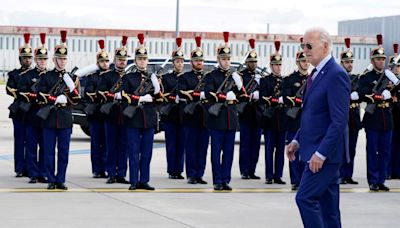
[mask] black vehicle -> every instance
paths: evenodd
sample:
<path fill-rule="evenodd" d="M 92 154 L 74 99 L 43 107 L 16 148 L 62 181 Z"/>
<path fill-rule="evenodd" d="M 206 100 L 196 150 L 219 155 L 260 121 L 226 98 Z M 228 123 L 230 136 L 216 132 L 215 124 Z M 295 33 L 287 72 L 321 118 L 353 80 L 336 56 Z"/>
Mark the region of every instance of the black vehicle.
<path fill-rule="evenodd" d="M 80 91 L 82 99 L 77 105 L 73 106 L 72 112 L 73 120 L 73 124 L 78 124 L 86 135 L 90 136 L 90 131 L 89 124 L 87 120 L 87 116 L 84 110 L 87 102 L 84 98 L 86 77 L 80 77 Z M 153 58 L 149 60 L 148 67 L 148 71 L 151 73 L 158 71 L 167 59 L 157 58 Z M 204 71 L 207 72 L 213 70 L 217 65 L 217 61 L 204 60 Z M 171 71 L 173 67 L 172 64 L 172 59 L 165 65 L 164 73 Z M 191 71 L 190 61 L 189 59 L 185 59 L 184 71 Z M 126 69 L 129 69 L 135 65 L 133 57 L 132 59 L 128 59 L 128 63 Z M 231 62 L 231 68 L 234 72 L 240 64 L 237 62 Z M 156 133 L 162 131 L 162 127 L 158 127 L 160 128 L 156 130 Z M 109 68 L 113 69 L 115 64 L 111 63 Z M 261 68 L 258 68 L 258 72 L 262 70 Z"/>

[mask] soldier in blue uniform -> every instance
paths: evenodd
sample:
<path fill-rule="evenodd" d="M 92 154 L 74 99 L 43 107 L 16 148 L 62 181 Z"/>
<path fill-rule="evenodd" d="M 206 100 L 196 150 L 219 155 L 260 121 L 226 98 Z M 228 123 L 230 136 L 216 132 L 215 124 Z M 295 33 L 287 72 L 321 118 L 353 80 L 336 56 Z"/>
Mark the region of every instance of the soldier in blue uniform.
<path fill-rule="evenodd" d="M 201 37 L 197 36 L 195 39 L 197 47 L 191 51 L 191 64 L 192 70 L 181 75 L 178 79 L 179 102 L 180 112 L 183 113 L 183 122 L 184 132 L 187 137 L 185 140 L 185 155 L 186 173 L 189 184 L 208 184 L 203 179 L 206 163 L 207 152 L 209 141 L 209 132 L 206 126 L 207 116 L 207 109 L 208 101 L 205 97 L 204 92 L 205 75 L 204 68 L 204 55 L 201 46 Z"/>
<path fill-rule="evenodd" d="M 154 190 L 154 187 L 149 185 L 150 175 L 150 162 L 151 162 L 155 128 L 157 124 L 156 105 L 153 101 L 160 98 L 161 94 L 160 89 L 160 84 L 156 73 L 151 74 L 147 71 L 148 57 L 148 53 L 147 49 L 144 45 L 144 34 L 138 34 L 139 46 L 135 51 L 135 63 L 137 67 L 136 72 L 127 74 L 123 77 L 122 94 L 125 108 L 124 112 L 124 123 L 127 140 L 127 152 L 129 156 L 129 170 L 130 176 L 129 180 L 130 184 L 129 190 L 143 189 L 148 190 Z M 128 109 L 136 110 L 128 115 Z"/>
<path fill-rule="evenodd" d="M 286 131 L 286 111 L 284 104 L 282 93 L 282 80 L 281 72 L 282 56 L 279 52 L 280 46 L 280 41 L 275 41 L 275 46 L 276 52 L 270 56 L 270 60 L 271 74 L 260 81 L 260 94 L 262 102 L 267 106 L 263 114 L 263 123 L 265 146 L 266 185 L 274 183 L 279 184 L 287 184 L 282 180 L 284 161 L 285 135 Z"/>
<path fill-rule="evenodd" d="M 44 105 L 36 114 L 41 117 L 43 121 L 43 130 L 44 162 L 49 190 L 56 189 L 67 190 L 65 183 L 65 179 L 68 162 L 69 148 L 72 131 L 72 117 L 71 104 L 75 104 L 79 99 L 79 93 L 77 89 L 76 77 L 69 74 L 65 69 L 67 62 L 67 56 L 68 52 L 66 44 L 66 31 L 61 31 L 61 45 L 55 45 L 53 60 L 56 68 L 47 72 L 40 81 L 38 92 L 38 101 Z M 57 173 L 55 170 L 56 148 L 57 146 Z M 42 111 L 49 110 L 48 115 L 42 115 Z"/>
<path fill-rule="evenodd" d="M 46 38 L 46 33 L 40 33 L 41 47 L 35 49 L 34 54 L 35 68 L 27 72 L 25 76 L 20 78 L 18 85 L 18 95 L 22 98 L 24 110 L 24 122 L 27 132 L 26 147 L 26 157 L 28 173 L 30 179 L 29 183 L 34 183 L 38 182 L 47 183 L 46 174 L 44 167 L 43 135 L 41 124 L 41 119 L 36 114 L 40 108 L 40 106 L 37 102 L 37 95 L 39 83 L 43 78 L 47 71 L 48 49 L 44 46 Z"/>
<path fill-rule="evenodd" d="M 244 179 L 260 179 L 260 177 L 255 175 L 256 167 L 258 161 L 259 155 L 261 135 L 261 130 L 260 126 L 261 116 L 257 109 L 258 107 L 259 93 L 258 89 L 261 76 L 256 72 L 257 64 L 257 54 L 255 50 L 255 39 L 250 39 L 249 42 L 251 49 L 246 58 L 246 68 L 240 72 L 246 92 L 239 97 L 240 105 L 245 105 L 241 113 L 239 108 L 240 138 L 239 163 L 241 178 Z"/>
<path fill-rule="evenodd" d="M 114 69 L 105 73 L 100 78 L 97 90 L 97 95 L 101 102 L 100 112 L 106 115 L 105 120 L 106 152 L 107 156 L 106 161 L 106 169 L 108 177 L 106 183 L 111 184 L 116 183 L 130 184 L 125 178 L 127 170 L 127 163 L 126 140 L 124 128 L 124 123 L 122 99 L 121 93 L 123 82 L 123 78 L 126 73 L 125 68 L 127 65 L 128 52 L 126 45 L 128 37 L 123 35 L 121 45 L 121 47 L 116 49 L 114 55 Z"/>
<path fill-rule="evenodd" d="M 384 49 L 381 47 L 382 43 L 382 35 L 377 35 L 379 47 L 375 48 L 371 51 L 371 64 L 373 65 L 373 69 L 360 77 L 359 82 L 359 98 L 367 103 L 367 107 L 362 122 L 367 138 L 367 178 L 370 190 L 373 191 L 389 191 L 389 188 L 384 184 L 386 179 L 387 169 L 389 164 L 391 141 L 393 126 L 393 118 L 391 110 L 391 94 L 388 87 L 389 83 L 386 79 L 386 73 L 384 68 L 386 57 L 384 53 Z"/>
<path fill-rule="evenodd" d="M 359 131 L 362 127 L 360 115 L 360 105 L 361 100 L 359 99 L 358 88 L 358 84 L 359 76 L 357 75 L 351 74 L 353 66 L 353 54 L 350 48 L 350 38 L 345 38 L 345 44 L 347 49 L 340 54 L 341 64 L 350 77 L 352 86 L 351 90 L 349 118 L 349 124 L 348 122 L 349 132 L 349 147 L 350 161 L 343 164 L 340 170 L 340 174 L 341 184 L 358 184 L 358 182 L 353 180 L 352 178 L 354 166 L 354 160 L 356 152 L 356 148 L 358 136 Z"/>
<path fill-rule="evenodd" d="M 400 86 L 396 86 L 393 91 L 394 96 L 393 97 L 393 107 L 392 112 L 393 116 L 394 126 L 392 137 L 392 148 L 391 153 L 390 166 L 388 170 L 388 178 L 393 179 L 400 179 L 400 141 L 398 140 L 400 136 L 400 101 L 399 103 L 400 95 Z M 394 74 L 399 78 L 400 72 L 400 60 L 398 54 L 398 44 L 393 44 L 394 51 L 394 55 L 389 58 L 389 66 Z"/>
<path fill-rule="evenodd" d="M 24 98 L 17 96 L 17 87 L 20 79 L 31 69 L 32 59 L 32 49 L 29 43 L 30 37 L 30 33 L 25 33 L 24 38 L 25 44 L 19 48 L 19 61 L 21 65 L 21 68 L 12 70 L 8 74 L 8 78 L 6 86 L 6 93 L 14 98 L 13 103 L 9 107 L 10 112 L 9 117 L 13 120 L 14 134 L 14 170 L 16 174 L 16 177 L 28 176 L 27 170 L 26 157 L 26 128 L 23 122 L 24 113 L 19 107 Z"/>
<path fill-rule="evenodd" d="M 301 50 L 296 53 L 296 63 L 298 70 L 294 72 L 283 80 L 282 91 L 284 102 L 287 107 L 287 125 L 286 140 L 286 144 L 290 143 L 293 139 L 300 126 L 301 115 L 302 95 L 304 90 L 304 86 L 308 75 L 309 64 L 303 51 Z M 295 154 L 296 159 L 289 162 L 290 180 L 291 180 L 292 190 L 297 190 L 300 183 L 301 177 L 304 170 L 304 162 L 299 159 L 299 151 L 296 151 Z"/>
<path fill-rule="evenodd" d="M 97 65 L 99 69 L 94 73 L 87 76 L 85 87 L 85 97 L 88 104 L 86 108 L 87 116 L 90 128 L 91 136 L 91 158 L 92 170 L 93 178 L 107 178 L 106 169 L 107 153 L 106 146 L 105 123 L 105 115 L 100 112 L 100 106 L 101 100 L 96 95 L 98 85 L 102 78 L 110 71 L 109 66 L 109 58 L 108 54 L 104 49 L 104 40 L 99 40 L 98 42 L 100 50 L 96 55 Z"/>
<path fill-rule="evenodd" d="M 185 138 L 184 129 L 182 123 L 182 114 L 179 109 L 177 96 L 178 78 L 182 75 L 184 67 L 184 54 L 181 48 L 182 38 L 178 37 L 176 40 L 177 49 L 173 51 L 172 56 L 173 71 L 162 76 L 162 83 L 164 91 L 165 102 L 160 109 L 161 119 L 164 127 L 167 164 L 167 171 L 170 179 L 185 179 L 182 175 L 184 164 L 184 148 Z"/>
<path fill-rule="evenodd" d="M 230 60 L 231 54 L 231 50 L 228 44 L 229 36 L 229 32 L 224 32 L 224 38 L 225 44 L 221 46 L 217 49 L 217 58 L 219 66 L 205 77 L 205 87 L 204 91 L 207 99 L 212 101 L 212 104 L 209 108 L 209 113 L 207 121 L 207 125 L 210 130 L 211 142 L 211 158 L 214 190 L 220 191 L 223 190 L 233 190 L 229 185 L 231 178 L 231 170 L 234 152 L 235 134 L 238 127 L 238 115 L 236 106 L 237 100 L 237 95 L 241 92 L 245 92 L 242 80 L 240 76 L 237 72 L 232 73 L 230 69 L 231 64 Z"/>

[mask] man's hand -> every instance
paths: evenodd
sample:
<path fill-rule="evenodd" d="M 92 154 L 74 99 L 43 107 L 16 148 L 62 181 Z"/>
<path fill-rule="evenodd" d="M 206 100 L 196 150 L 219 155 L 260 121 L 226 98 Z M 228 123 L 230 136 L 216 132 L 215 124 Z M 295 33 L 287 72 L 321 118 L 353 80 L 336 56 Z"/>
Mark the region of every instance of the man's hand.
<path fill-rule="evenodd" d="M 309 163 L 309 168 L 313 173 L 317 173 L 321 169 L 324 162 L 325 161 L 320 158 L 315 154 L 313 154 L 311 158 L 308 163 Z"/>
<path fill-rule="evenodd" d="M 286 154 L 289 160 L 290 161 L 294 161 L 295 159 L 295 152 L 298 150 L 299 146 L 297 143 L 293 142 L 289 143 L 286 149 Z"/>

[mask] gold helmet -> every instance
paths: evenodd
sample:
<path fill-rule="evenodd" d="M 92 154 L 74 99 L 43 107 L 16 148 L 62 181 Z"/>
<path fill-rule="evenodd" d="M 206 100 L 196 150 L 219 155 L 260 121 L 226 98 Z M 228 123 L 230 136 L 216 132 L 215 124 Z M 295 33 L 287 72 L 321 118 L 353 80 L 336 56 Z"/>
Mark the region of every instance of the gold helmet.
<path fill-rule="evenodd" d="M 67 47 L 66 44 L 67 31 L 63 30 L 60 31 L 61 40 L 61 44 L 55 46 L 54 51 L 54 56 L 57 57 L 62 58 L 66 58 L 68 53 Z"/>
<path fill-rule="evenodd" d="M 350 61 L 354 60 L 352 50 L 350 48 L 350 38 L 345 38 L 345 42 L 346 50 L 344 50 L 344 51 L 340 53 L 340 57 L 341 61 Z"/>
<path fill-rule="evenodd" d="M 400 60 L 399 60 L 396 62 L 398 55 L 398 44 L 396 43 L 394 44 L 393 45 L 394 55 L 390 56 L 389 58 L 389 62 L 388 64 L 390 67 L 396 65 L 400 65 Z"/>
<path fill-rule="evenodd" d="M 135 53 L 135 58 L 141 57 L 146 58 L 148 58 L 148 51 L 146 47 L 144 45 L 144 35 L 143 33 L 139 33 L 137 36 L 139 41 L 139 46 L 140 47 L 136 48 Z"/>
<path fill-rule="evenodd" d="M 386 58 L 386 56 L 384 52 L 384 48 L 382 46 L 382 35 L 380 34 L 377 35 L 377 39 L 378 47 L 373 49 L 372 49 L 370 58 L 372 59 L 377 58 Z"/>
<path fill-rule="evenodd" d="M 251 49 L 248 54 L 246 58 L 246 62 L 257 62 L 257 52 L 255 50 L 255 39 L 251 38 L 250 40 L 249 38 L 249 44 Z"/>
<path fill-rule="evenodd" d="M 105 41 L 103 40 L 98 40 L 98 43 L 100 50 L 96 55 L 97 62 L 104 60 L 107 60 L 108 62 L 109 58 L 108 53 L 104 50 L 105 46 Z"/>
<path fill-rule="evenodd" d="M 173 60 L 180 59 L 184 59 L 184 53 L 182 49 L 181 50 L 182 39 L 181 37 L 177 37 L 176 39 L 176 43 L 177 49 L 172 52 L 172 56 Z"/>
<path fill-rule="evenodd" d="M 124 60 L 129 57 L 131 57 L 128 55 L 128 51 L 126 47 L 128 37 L 126 36 L 122 36 L 121 45 L 121 47 L 120 48 L 116 48 L 114 53 L 114 57 L 118 59 L 122 59 Z"/>
<path fill-rule="evenodd" d="M 217 50 L 217 56 L 220 57 L 231 57 L 231 50 L 228 44 L 229 38 L 229 32 L 223 32 L 224 42 L 225 42 L 224 45 L 219 46 Z"/>
<path fill-rule="evenodd" d="M 19 48 L 19 57 L 32 57 L 32 49 L 29 43 L 30 39 L 30 33 L 25 33 L 23 34 L 25 43 Z"/>
<path fill-rule="evenodd" d="M 191 51 L 191 60 L 196 61 L 203 61 L 204 59 L 204 54 L 202 49 L 201 48 L 201 38 L 200 36 L 196 36 L 195 39 L 196 44 L 196 48 L 195 49 Z"/>
<path fill-rule="evenodd" d="M 275 50 L 276 50 L 275 53 L 271 54 L 270 59 L 270 64 L 282 64 L 282 56 L 279 52 L 280 46 L 281 44 L 279 40 L 277 40 L 274 42 Z"/>
<path fill-rule="evenodd" d="M 46 47 L 45 46 L 46 37 L 46 33 L 40 33 L 41 47 L 36 48 L 34 52 L 34 54 L 35 58 L 42 59 L 47 59 L 48 57 L 48 51 Z"/>

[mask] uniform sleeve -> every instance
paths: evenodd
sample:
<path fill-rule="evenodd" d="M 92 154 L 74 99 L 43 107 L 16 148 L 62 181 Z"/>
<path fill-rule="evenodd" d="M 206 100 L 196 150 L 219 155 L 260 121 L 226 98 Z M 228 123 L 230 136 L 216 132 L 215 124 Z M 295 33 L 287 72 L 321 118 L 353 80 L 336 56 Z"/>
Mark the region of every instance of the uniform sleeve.
<path fill-rule="evenodd" d="M 6 90 L 7 94 L 15 98 L 17 97 L 17 93 L 16 95 L 17 89 L 17 83 L 18 85 L 17 78 L 17 74 L 15 70 L 14 70 L 8 73 L 8 79 L 6 85 Z"/>

